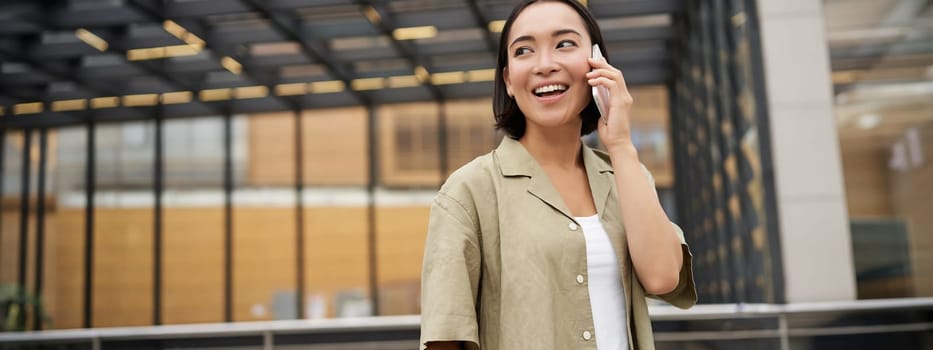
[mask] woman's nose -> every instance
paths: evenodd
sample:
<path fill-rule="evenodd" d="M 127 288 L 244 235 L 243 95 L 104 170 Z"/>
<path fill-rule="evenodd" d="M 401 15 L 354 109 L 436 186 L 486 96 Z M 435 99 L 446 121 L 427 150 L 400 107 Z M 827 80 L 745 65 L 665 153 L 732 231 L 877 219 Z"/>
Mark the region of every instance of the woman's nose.
<path fill-rule="evenodd" d="M 534 68 L 533 73 L 538 74 L 549 74 L 557 71 L 560 69 L 560 65 L 556 61 L 554 55 L 550 53 L 544 52 L 539 55 L 536 64 Z"/>

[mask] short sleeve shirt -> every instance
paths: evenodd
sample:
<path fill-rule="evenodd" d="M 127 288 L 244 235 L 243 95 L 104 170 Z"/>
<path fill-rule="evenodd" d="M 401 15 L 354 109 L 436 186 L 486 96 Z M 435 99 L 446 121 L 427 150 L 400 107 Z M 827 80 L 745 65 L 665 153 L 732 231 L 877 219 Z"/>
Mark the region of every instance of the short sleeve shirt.
<path fill-rule="evenodd" d="M 433 341 L 464 341 L 470 348 L 488 350 L 538 349 L 596 349 L 596 343 L 587 282 L 586 244 L 582 230 L 562 201 L 559 194 L 535 160 L 518 141 L 505 137 L 497 149 L 472 161 L 451 175 L 432 203 L 422 269 L 422 307 L 421 346 Z M 617 254 L 622 276 L 628 332 L 629 349 L 655 349 L 643 288 L 633 274 L 612 171 L 607 155 L 583 145 L 584 164 L 597 213 Z M 696 303 L 690 253 L 679 227 L 672 224 L 682 243 L 683 263 L 678 286 L 670 293 L 656 297 L 681 308 L 687 308 Z M 649 174 L 646 186 L 654 186 Z"/>

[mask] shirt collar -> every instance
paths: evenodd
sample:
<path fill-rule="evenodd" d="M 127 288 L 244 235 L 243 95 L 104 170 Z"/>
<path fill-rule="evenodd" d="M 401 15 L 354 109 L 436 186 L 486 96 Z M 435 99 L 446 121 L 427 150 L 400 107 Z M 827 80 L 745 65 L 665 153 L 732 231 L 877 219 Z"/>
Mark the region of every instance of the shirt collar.
<path fill-rule="evenodd" d="M 499 170 L 503 176 L 524 176 L 533 177 L 541 170 L 535 159 L 531 156 L 520 142 L 505 135 L 495 151 L 496 157 L 498 161 Z M 595 174 L 607 173 L 614 173 L 609 163 L 609 157 L 603 152 L 598 150 L 594 150 L 584 143 L 582 143 L 584 165 L 591 179 Z"/>

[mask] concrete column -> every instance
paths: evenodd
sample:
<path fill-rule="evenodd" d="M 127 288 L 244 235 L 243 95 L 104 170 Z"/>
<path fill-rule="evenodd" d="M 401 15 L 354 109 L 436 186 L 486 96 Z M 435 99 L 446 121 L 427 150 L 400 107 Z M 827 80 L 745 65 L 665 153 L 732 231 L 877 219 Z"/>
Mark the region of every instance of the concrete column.
<path fill-rule="evenodd" d="M 856 299 L 856 292 L 850 233 L 836 123 L 834 116 L 830 65 L 821 2 L 812 0 L 758 0 L 758 5 L 773 155 L 786 299 L 788 303 Z"/>

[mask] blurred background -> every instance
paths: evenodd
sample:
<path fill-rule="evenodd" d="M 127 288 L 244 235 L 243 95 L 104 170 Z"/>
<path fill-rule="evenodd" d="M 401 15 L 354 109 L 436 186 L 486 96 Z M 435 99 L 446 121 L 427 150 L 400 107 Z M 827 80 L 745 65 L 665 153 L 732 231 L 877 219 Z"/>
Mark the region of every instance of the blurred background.
<path fill-rule="evenodd" d="M 348 1 L 344 0 L 6 0 L 0 3 L 0 296 L 1 348 L 291 348 L 390 349 L 417 347 L 421 258 L 430 202 L 447 176 L 461 165 L 495 148 L 504 135 L 494 130 L 491 103 L 496 51 L 503 22 L 517 1 L 481 0 Z M 685 313 L 657 303 L 651 305 L 659 349 L 718 349 L 933 348 L 933 55 L 933 6 L 926 0 L 584 0 L 603 28 L 608 59 L 623 71 L 635 98 L 634 135 L 641 159 L 654 174 L 663 205 L 690 242 L 700 305 Z M 598 148 L 595 134 L 583 138 Z"/>

